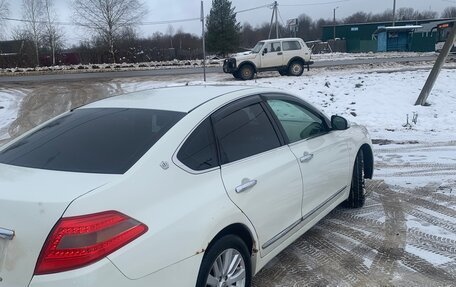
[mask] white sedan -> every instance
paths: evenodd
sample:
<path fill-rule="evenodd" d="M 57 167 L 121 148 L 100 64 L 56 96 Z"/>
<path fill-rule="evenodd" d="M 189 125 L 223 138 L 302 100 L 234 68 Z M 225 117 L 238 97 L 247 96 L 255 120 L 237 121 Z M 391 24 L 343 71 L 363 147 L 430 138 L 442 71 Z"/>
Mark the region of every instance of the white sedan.
<path fill-rule="evenodd" d="M 362 207 L 365 199 L 364 179 L 373 177 L 373 157 L 370 138 L 366 129 L 349 123 L 338 115 L 329 119 L 314 107 L 297 97 L 276 89 L 218 86 L 197 86 L 168 88 L 134 93 L 107 99 L 73 110 L 47 122 L 0 148 L 0 286 L 10 287 L 115 286 L 180 286 L 250 286 L 252 278 L 264 265 L 342 202 L 351 207 Z"/>

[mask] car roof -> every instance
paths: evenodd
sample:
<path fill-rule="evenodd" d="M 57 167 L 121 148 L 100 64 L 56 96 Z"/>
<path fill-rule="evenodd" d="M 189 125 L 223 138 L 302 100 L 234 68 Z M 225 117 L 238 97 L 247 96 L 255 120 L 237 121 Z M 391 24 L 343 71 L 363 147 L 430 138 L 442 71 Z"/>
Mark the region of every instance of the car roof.
<path fill-rule="evenodd" d="M 259 42 L 269 42 L 284 41 L 299 41 L 303 39 L 299 38 L 279 38 L 277 39 L 272 39 L 262 40 Z"/>
<path fill-rule="evenodd" d="M 130 93 L 101 100 L 82 107 L 83 108 L 132 108 L 145 109 L 166 110 L 182 112 L 188 112 L 205 103 L 215 98 L 228 94 L 245 90 L 251 90 L 255 87 L 241 86 L 222 86 L 200 85 L 198 86 L 185 86 L 161 88 L 147 90 Z"/>

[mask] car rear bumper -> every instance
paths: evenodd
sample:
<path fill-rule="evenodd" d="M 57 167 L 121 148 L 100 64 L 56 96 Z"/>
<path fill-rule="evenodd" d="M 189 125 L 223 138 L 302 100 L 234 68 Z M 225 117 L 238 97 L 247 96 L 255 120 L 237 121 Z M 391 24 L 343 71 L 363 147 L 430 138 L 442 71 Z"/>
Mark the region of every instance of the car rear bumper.
<path fill-rule="evenodd" d="M 238 71 L 238 69 L 236 63 L 236 59 L 232 58 L 228 58 L 230 59 L 225 59 L 224 62 L 223 67 L 223 71 L 226 73 L 233 73 L 237 71 Z"/>
<path fill-rule="evenodd" d="M 94 286 L 125 287 L 156 286 L 170 286 L 193 287 L 196 285 L 196 281 L 203 254 L 199 254 L 144 277 L 134 280 L 130 279 L 123 275 L 111 261 L 106 258 L 96 263 L 86 267 L 71 271 L 47 275 L 34 276 L 29 287 L 58 287 L 67 286 L 90 287 Z"/>

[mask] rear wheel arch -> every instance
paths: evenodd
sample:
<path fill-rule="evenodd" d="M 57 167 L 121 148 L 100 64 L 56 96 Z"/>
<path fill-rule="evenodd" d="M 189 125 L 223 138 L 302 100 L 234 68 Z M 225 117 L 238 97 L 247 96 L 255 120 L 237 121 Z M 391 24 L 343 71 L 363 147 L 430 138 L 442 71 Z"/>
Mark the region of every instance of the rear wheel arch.
<path fill-rule="evenodd" d="M 243 224 L 239 223 L 235 223 L 230 225 L 226 227 L 218 233 L 217 234 L 211 241 L 208 245 L 206 249 L 207 250 L 209 250 L 217 241 L 225 236 L 229 235 L 233 235 L 237 236 L 243 240 L 249 250 L 251 256 L 252 254 L 256 252 L 257 248 L 256 246 L 256 242 L 251 232 L 248 227 Z"/>
<path fill-rule="evenodd" d="M 294 58 L 290 59 L 287 65 L 288 69 L 290 67 L 291 63 L 295 62 L 299 62 L 303 64 L 301 65 L 305 65 L 306 61 L 302 58 L 297 56 L 298 57 L 292 57 Z"/>

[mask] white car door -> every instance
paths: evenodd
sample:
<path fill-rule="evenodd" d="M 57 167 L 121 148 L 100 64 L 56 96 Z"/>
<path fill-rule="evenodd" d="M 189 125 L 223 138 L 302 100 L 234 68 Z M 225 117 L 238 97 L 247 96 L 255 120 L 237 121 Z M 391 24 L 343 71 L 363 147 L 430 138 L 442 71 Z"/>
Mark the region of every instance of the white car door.
<path fill-rule="evenodd" d="M 278 67 L 283 66 L 283 54 L 280 40 L 276 42 L 271 42 L 266 44 L 262 52 L 261 61 L 261 68 L 265 68 Z"/>
<path fill-rule="evenodd" d="M 260 97 L 256 96 L 236 102 L 215 113 L 212 117 L 214 129 L 219 146 L 220 154 L 222 179 L 229 197 L 237 205 L 253 224 L 258 236 L 261 255 L 265 255 L 283 241 L 301 218 L 302 180 L 299 166 L 295 157 L 288 147 L 279 136 L 277 129 L 265 111 L 265 105 L 261 101 Z"/>
<path fill-rule="evenodd" d="M 341 135 L 342 131 L 331 131 L 328 127 L 327 121 L 317 112 L 311 107 L 299 102 L 279 97 L 270 97 L 267 101 L 268 105 L 276 116 L 283 129 L 283 133 L 288 137 L 290 148 L 299 161 L 303 180 L 304 191 L 302 211 L 304 220 L 308 217 L 312 215 L 318 210 L 335 199 L 339 197 L 350 188 L 349 172 L 350 168 L 348 146 L 345 140 Z"/>

